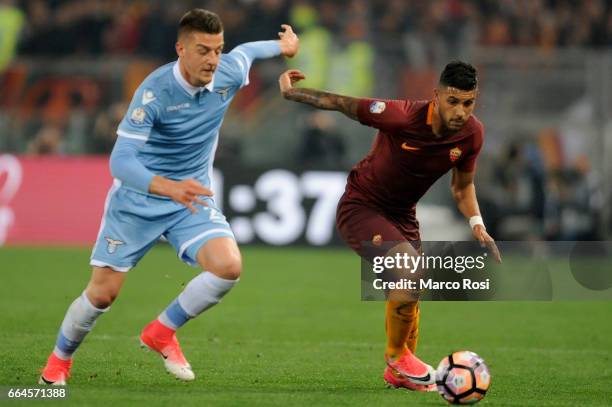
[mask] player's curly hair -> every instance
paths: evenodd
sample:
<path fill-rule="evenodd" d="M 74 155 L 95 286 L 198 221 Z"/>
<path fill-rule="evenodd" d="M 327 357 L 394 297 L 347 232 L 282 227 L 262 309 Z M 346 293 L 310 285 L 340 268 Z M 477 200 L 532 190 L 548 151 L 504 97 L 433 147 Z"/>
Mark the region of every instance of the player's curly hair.
<path fill-rule="evenodd" d="M 478 85 L 477 70 L 471 64 L 458 60 L 454 60 L 447 64 L 441 74 L 439 82 L 441 86 L 450 86 L 461 90 L 470 91 L 475 89 Z"/>
<path fill-rule="evenodd" d="M 197 8 L 189 11 L 180 18 L 178 33 L 178 37 L 196 31 L 211 34 L 218 34 L 224 31 L 223 25 L 221 20 L 218 15 L 213 12 L 201 8 Z"/>

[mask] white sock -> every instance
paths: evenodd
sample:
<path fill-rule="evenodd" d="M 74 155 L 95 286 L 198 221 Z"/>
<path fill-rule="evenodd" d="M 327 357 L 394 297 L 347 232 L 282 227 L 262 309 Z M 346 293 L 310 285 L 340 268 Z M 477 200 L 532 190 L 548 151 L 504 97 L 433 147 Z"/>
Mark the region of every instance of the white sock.
<path fill-rule="evenodd" d="M 93 329 L 96 319 L 110 308 L 102 309 L 96 308 L 89 300 L 84 292 L 76 299 L 75 299 L 68 309 L 59 331 L 54 352 L 58 358 L 66 360 L 70 359 L 84 339 L 87 334 Z"/>
<path fill-rule="evenodd" d="M 239 280 L 229 280 L 221 278 L 210 272 L 202 272 L 188 283 L 184 290 L 178 296 L 166 309 L 159 317 L 159 321 L 166 326 L 176 330 L 186 323 L 189 319 L 193 318 L 220 302 L 221 298 L 226 295 Z"/>

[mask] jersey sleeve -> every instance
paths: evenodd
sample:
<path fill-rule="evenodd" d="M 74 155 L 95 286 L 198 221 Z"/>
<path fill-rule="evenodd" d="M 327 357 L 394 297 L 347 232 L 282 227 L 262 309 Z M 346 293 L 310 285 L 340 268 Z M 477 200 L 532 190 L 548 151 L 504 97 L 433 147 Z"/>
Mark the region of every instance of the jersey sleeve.
<path fill-rule="evenodd" d="M 243 87 L 249 85 L 249 72 L 252 64 L 255 59 L 271 58 L 280 55 L 280 47 L 277 41 L 256 41 L 239 45 L 226 54 L 228 63 L 228 73 L 235 84 L 239 87 Z"/>
<path fill-rule="evenodd" d="M 113 177 L 120 180 L 126 185 L 139 191 L 147 193 L 153 178 L 154 174 L 145 167 L 137 158 L 138 153 L 145 143 L 144 141 L 136 139 L 123 137 L 119 137 L 116 142 L 110 157 L 110 169 Z"/>
<path fill-rule="evenodd" d="M 125 115 L 118 127 L 117 134 L 120 137 L 124 137 L 138 140 L 147 141 L 153 126 L 157 120 L 159 115 L 159 105 L 158 96 L 153 89 L 147 87 L 143 84 L 136 91 Z"/>
<path fill-rule="evenodd" d="M 462 172 L 474 172 L 476 168 L 476 164 L 477 158 L 482 148 L 484 139 L 484 130 L 483 125 L 477 122 L 476 128 L 474 133 L 472 147 L 469 152 L 465 157 L 461 159 L 457 166 L 457 169 Z"/>
<path fill-rule="evenodd" d="M 395 129 L 404 125 L 407 121 L 407 117 L 410 113 L 413 103 L 408 100 L 387 100 L 381 99 L 361 98 L 359 102 L 357 113 L 358 119 L 362 124 L 382 130 L 388 130 Z"/>
<path fill-rule="evenodd" d="M 158 119 L 159 113 L 159 100 L 154 90 L 142 84 L 135 93 L 126 113 L 117 130 L 118 137 L 110 158 L 110 169 L 113 176 L 132 188 L 146 193 L 154 175 L 137 159 L 137 153 L 143 148 L 147 141 L 154 125 Z"/>

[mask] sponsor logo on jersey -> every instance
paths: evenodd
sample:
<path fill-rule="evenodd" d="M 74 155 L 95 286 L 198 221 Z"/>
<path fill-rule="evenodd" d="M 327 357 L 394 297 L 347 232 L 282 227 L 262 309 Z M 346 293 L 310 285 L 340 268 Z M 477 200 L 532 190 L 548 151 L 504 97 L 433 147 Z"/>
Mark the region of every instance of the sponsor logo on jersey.
<path fill-rule="evenodd" d="M 462 150 L 458 147 L 454 147 L 456 148 L 451 149 L 449 153 L 449 157 L 451 162 L 455 162 L 456 161 L 460 158 L 462 154 Z"/>
<path fill-rule="evenodd" d="M 369 110 L 371 114 L 380 114 L 385 111 L 386 106 L 385 102 L 379 101 L 375 101 L 370 104 Z"/>
<path fill-rule="evenodd" d="M 142 99 L 142 104 L 145 105 L 154 101 L 155 99 L 156 101 L 156 97 L 153 92 L 153 91 L 147 89 L 143 92 Z"/>
<path fill-rule="evenodd" d="M 190 103 L 186 102 L 178 105 L 170 106 L 166 107 L 166 111 L 169 112 L 177 111 L 178 110 L 185 109 L 191 107 Z"/>
<path fill-rule="evenodd" d="M 129 120 L 135 124 L 142 124 L 144 121 L 146 117 L 146 113 L 144 109 L 142 107 L 138 107 L 132 111 L 132 113 Z"/>
<path fill-rule="evenodd" d="M 118 246 L 125 244 L 125 242 L 107 237 L 104 237 L 108 244 L 107 248 L 108 254 L 112 254 L 116 252 Z"/>
<path fill-rule="evenodd" d="M 408 145 L 405 141 L 401 146 L 402 149 L 408 151 L 417 151 L 421 149 L 419 147 L 415 147 Z"/>

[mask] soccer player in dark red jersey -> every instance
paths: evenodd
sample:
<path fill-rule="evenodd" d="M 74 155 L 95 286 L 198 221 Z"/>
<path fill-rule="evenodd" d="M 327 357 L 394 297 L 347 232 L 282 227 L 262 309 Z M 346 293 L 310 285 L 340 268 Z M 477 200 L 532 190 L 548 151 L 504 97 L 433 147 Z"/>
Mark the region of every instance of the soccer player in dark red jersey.
<path fill-rule="evenodd" d="M 401 242 L 386 254 L 402 252 L 415 256 L 420 241 L 419 224 L 416 215 L 416 204 L 434 182 L 451 169 L 452 173 L 451 191 L 460 211 L 468 219 L 474 238 L 487 246 L 497 261 L 501 261 L 500 255 L 493 239 L 487 232 L 481 217 L 473 182 L 477 157 L 483 144 L 483 124 L 472 114 L 478 93 L 477 72 L 472 65 L 459 61 L 453 61 L 446 66 L 441 74 L 438 86 L 434 89 L 432 101 L 391 100 L 349 97 L 313 89 L 292 87 L 306 76 L 297 70 L 286 71 L 279 78 L 280 89 L 284 98 L 313 106 L 320 109 L 338 111 L 355 120 L 379 130 L 370 153 L 350 171 L 345 192 L 338 205 L 336 222 L 339 234 L 348 245 L 361 256 L 367 259 L 371 257 L 371 247 L 386 242 Z M 419 318 L 418 293 L 411 297 L 388 297 L 386 309 L 387 344 L 385 354 L 387 365 L 383 377 L 389 385 L 423 391 L 435 390 L 434 370 L 415 356 Z"/>

